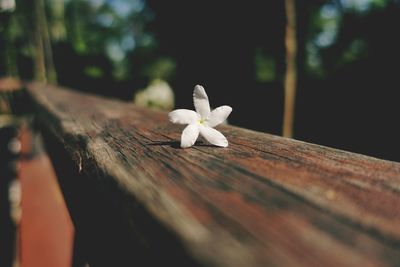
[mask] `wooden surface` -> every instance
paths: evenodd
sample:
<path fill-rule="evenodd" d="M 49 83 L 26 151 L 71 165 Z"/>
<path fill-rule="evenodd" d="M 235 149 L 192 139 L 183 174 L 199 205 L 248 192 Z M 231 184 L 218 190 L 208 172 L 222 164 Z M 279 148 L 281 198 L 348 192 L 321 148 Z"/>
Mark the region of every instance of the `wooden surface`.
<path fill-rule="evenodd" d="M 20 257 L 21 267 L 71 267 L 72 257 L 73 231 L 73 227 L 66 208 L 64 201 L 48 156 L 43 152 L 29 159 L 22 160 L 20 164 L 20 179 L 22 187 L 22 218 L 20 226 Z"/>
<path fill-rule="evenodd" d="M 28 84 L 29 91 L 36 106 L 38 120 L 46 137 L 46 142 L 78 233 L 82 238 L 82 248 L 92 267 L 101 266 L 132 266 L 133 262 L 145 261 L 148 266 L 214 266 L 400 266 L 400 164 L 230 126 L 219 127 L 231 143 L 227 149 L 219 148 L 200 143 L 189 149 L 179 149 L 179 141 L 182 127 L 168 123 L 167 114 L 135 107 L 131 104 L 36 84 Z"/>

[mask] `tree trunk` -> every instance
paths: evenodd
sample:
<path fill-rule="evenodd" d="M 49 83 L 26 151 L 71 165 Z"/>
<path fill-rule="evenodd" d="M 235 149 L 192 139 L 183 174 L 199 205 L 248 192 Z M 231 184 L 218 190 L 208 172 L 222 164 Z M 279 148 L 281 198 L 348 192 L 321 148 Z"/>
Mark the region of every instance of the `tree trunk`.
<path fill-rule="evenodd" d="M 293 130 L 295 111 L 295 106 L 296 84 L 297 80 L 296 57 L 297 52 L 296 33 L 296 5 L 295 0 L 285 0 L 286 15 L 287 19 L 285 42 L 286 48 L 286 70 L 284 83 L 285 95 L 284 111 L 283 128 L 283 136 L 291 138 L 293 137 Z"/>
<path fill-rule="evenodd" d="M 50 38 L 46 16 L 44 2 L 43 0 L 34 0 L 35 22 L 35 41 L 36 45 L 35 62 L 35 79 L 42 81 L 47 81 L 51 83 L 56 83 L 57 78 L 53 60 Z"/>

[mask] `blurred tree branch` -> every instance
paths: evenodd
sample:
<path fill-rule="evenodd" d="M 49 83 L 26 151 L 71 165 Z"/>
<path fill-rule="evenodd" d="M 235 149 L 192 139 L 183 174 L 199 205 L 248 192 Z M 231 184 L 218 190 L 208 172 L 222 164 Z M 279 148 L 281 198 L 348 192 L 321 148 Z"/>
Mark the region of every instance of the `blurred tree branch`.
<path fill-rule="evenodd" d="M 286 17 L 287 19 L 285 40 L 286 50 L 286 70 L 284 82 L 285 97 L 284 104 L 283 132 L 283 136 L 291 138 L 293 137 L 293 128 L 295 112 L 295 101 L 296 91 L 297 75 L 296 60 L 297 52 L 296 29 L 296 5 L 295 0 L 285 0 Z"/>
<path fill-rule="evenodd" d="M 52 83 L 56 83 L 57 81 L 56 71 L 54 65 L 50 38 L 46 16 L 45 8 L 43 0 L 34 0 L 34 9 L 35 31 L 35 79 L 42 81 L 46 81 Z"/>
<path fill-rule="evenodd" d="M 18 76 L 18 71 L 16 61 L 16 52 L 13 46 L 10 26 L 13 23 L 15 6 L 15 1 L 11 0 L 0 0 L 0 49 L 4 50 L 0 52 L 0 58 L 1 56 L 0 63 L 4 65 L 0 67 L 1 71 L 4 72 L 5 76 Z"/>
<path fill-rule="evenodd" d="M 50 14 L 48 15 L 50 16 L 49 23 L 50 27 L 49 28 L 51 36 L 52 41 L 63 41 L 67 38 L 65 22 L 65 9 L 64 0 L 50 0 L 52 1 L 47 1 L 47 2 L 49 9 Z"/>

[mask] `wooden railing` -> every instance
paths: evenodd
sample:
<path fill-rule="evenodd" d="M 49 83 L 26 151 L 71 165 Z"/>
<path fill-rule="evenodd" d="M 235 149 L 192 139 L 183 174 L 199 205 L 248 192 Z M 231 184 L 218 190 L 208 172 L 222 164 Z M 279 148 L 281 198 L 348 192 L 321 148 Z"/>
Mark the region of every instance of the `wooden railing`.
<path fill-rule="evenodd" d="M 220 128 L 230 141 L 230 147 L 222 149 L 201 143 L 189 149 L 179 149 L 181 127 L 168 123 L 167 114 L 136 107 L 131 104 L 60 88 L 33 83 L 27 86 L 38 122 L 54 165 L 78 235 L 81 254 L 92 266 L 308 266 L 398 266 L 400 259 L 400 164 L 316 145 L 230 126 Z"/>

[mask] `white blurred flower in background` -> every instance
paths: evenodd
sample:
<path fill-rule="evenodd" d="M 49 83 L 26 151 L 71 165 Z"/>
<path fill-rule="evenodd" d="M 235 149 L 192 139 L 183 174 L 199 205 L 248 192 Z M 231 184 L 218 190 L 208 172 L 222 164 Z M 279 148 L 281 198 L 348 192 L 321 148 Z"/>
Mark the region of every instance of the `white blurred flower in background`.
<path fill-rule="evenodd" d="M 168 111 L 174 109 L 174 93 L 172 89 L 169 84 L 165 81 L 160 79 L 155 79 L 150 83 L 148 87 L 142 90 L 135 94 L 134 100 L 134 104 L 138 106 L 154 108 L 155 109 L 164 110 Z"/>
<path fill-rule="evenodd" d="M 5 11 L 10 12 L 15 10 L 15 0 L 0 0 L 0 12 L 1 12 Z"/>

